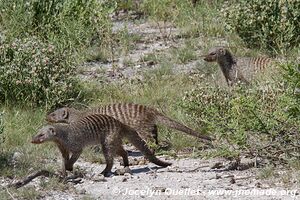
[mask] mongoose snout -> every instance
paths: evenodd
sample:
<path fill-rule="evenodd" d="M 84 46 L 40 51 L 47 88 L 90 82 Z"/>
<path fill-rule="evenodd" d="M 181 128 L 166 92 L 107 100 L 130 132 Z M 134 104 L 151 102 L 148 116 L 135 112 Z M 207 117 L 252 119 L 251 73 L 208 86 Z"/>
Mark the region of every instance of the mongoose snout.
<path fill-rule="evenodd" d="M 43 142 L 44 141 L 40 138 L 44 136 L 43 135 L 39 135 L 34 137 L 33 137 L 31 141 L 31 143 L 35 144 L 39 144 Z"/>
<path fill-rule="evenodd" d="M 50 126 L 47 126 L 39 130 L 38 134 L 32 138 L 31 143 L 36 144 L 40 144 L 45 142 L 49 140 L 55 136 L 55 134 L 54 127 Z"/>
<path fill-rule="evenodd" d="M 212 52 L 206 55 L 203 55 L 204 59 L 203 57 L 203 60 L 209 62 L 213 62 L 217 61 L 217 56 L 216 52 Z"/>

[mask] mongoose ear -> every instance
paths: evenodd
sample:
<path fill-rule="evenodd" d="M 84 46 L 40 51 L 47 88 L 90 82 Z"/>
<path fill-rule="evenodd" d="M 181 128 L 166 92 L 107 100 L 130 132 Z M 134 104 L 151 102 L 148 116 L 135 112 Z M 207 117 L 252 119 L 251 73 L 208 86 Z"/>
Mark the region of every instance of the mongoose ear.
<path fill-rule="evenodd" d="M 225 55 L 226 53 L 226 49 L 222 48 L 220 48 L 219 51 L 221 55 Z"/>
<path fill-rule="evenodd" d="M 69 114 L 69 112 L 68 108 L 64 108 L 63 110 L 63 114 L 62 115 L 63 119 L 67 119 Z"/>
<path fill-rule="evenodd" d="M 52 135 L 56 135 L 55 129 L 52 127 L 50 127 L 49 130 Z"/>

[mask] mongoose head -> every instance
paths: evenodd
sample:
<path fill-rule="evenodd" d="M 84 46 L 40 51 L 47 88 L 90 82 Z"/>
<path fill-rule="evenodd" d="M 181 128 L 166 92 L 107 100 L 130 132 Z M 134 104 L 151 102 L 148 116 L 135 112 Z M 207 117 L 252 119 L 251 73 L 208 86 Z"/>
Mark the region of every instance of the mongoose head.
<path fill-rule="evenodd" d="M 55 123 L 69 123 L 70 109 L 71 108 L 65 107 L 61 108 L 60 108 L 51 113 L 47 115 L 46 119 L 48 122 Z"/>
<path fill-rule="evenodd" d="M 49 141 L 53 141 L 55 138 L 57 134 L 55 130 L 55 127 L 50 125 L 46 125 L 48 126 L 45 126 L 38 131 L 38 134 L 33 137 L 31 143 L 38 144 L 43 143 Z"/>
<path fill-rule="evenodd" d="M 227 55 L 231 55 L 229 51 L 229 50 L 225 49 L 227 48 L 221 47 L 216 47 L 212 49 L 211 49 L 207 55 L 204 55 L 204 60 L 208 62 L 218 62 L 218 60 L 219 60 L 227 56 Z"/>

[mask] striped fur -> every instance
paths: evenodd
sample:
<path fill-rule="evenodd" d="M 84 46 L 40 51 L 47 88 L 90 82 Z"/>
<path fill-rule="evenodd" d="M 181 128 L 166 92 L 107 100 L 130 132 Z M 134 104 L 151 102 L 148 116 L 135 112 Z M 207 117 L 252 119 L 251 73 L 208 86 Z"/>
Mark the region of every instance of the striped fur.
<path fill-rule="evenodd" d="M 240 81 L 248 84 L 252 80 L 254 75 L 264 70 L 272 65 L 273 63 L 272 59 L 264 57 L 259 57 L 255 58 L 251 57 L 237 58 L 234 57 L 229 50 L 223 47 L 215 47 L 206 55 L 204 56 L 204 60 L 208 62 L 217 62 L 221 69 L 228 85 L 231 86 L 235 83 Z"/>
<path fill-rule="evenodd" d="M 159 160 L 149 148 L 143 139 L 139 136 L 137 132 L 128 126 L 123 124 L 112 117 L 105 115 L 97 114 L 93 114 L 82 118 L 79 120 L 70 124 L 63 124 L 57 123 L 52 125 L 48 125 L 39 130 L 37 135 L 32 138 L 32 143 L 39 144 L 47 141 L 51 141 L 56 143 L 63 157 L 63 166 L 62 171 L 65 176 L 66 174 L 66 170 L 73 170 L 73 164 L 76 162 L 85 146 L 101 144 L 103 153 L 106 161 L 106 167 L 102 173 L 106 176 L 110 175 L 113 164 L 113 158 L 115 155 L 119 155 L 123 158 L 124 166 L 127 167 L 129 166 L 127 153 L 122 146 L 122 140 L 124 137 L 143 153 L 148 160 L 160 166 L 166 167 L 172 164 L 170 163 Z"/>
<path fill-rule="evenodd" d="M 154 139 L 157 145 L 158 141 L 157 137 L 158 133 L 157 124 L 162 124 L 174 129 L 184 132 L 188 134 L 205 140 L 206 141 L 211 141 L 212 139 L 208 136 L 199 134 L 199 133 L 174 120 L 171 119 L 154 109 L 143 105 L 138 104 L 126 103 L 119 103 L 117 104 L 111 104 L 97 108 L 89 109 L 84 111 L 80 111 L 70 108 L 65 107 L 57 110 L 51 113 L 47 117 L 47 121 L 54 123 L 70 123 L 76 121 L 85 116 L 92 113 L 109 115 L 136 130 L 143 139 L 150 140 Z"/>

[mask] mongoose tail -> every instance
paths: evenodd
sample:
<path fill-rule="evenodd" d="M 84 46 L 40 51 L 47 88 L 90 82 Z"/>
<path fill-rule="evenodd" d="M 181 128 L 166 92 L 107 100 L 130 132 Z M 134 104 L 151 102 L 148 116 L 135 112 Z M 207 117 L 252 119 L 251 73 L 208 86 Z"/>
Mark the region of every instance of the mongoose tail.
<path fill-rule="evenodd" d="M 162 124 L 170 128 L 178 130 L 186 133 L 192 136 L 197 137 L 201 139 L 203 139 L 210 142 L 213 140 L 212 138 L 206 135 L 201 134 L 195 131 L 180 123 L 166 116 L 161 113 L 157 112 L 155 118 L 155 122 L 161 124 Z"/>
<path fill-rule="evenodd" d="M 124 129 L 127 133 L 126 137 L 129 141 L 131 143 L 139 150 L 140 150 L 145 157 L 151 162 L 155 164 L 160 166 L 165 167 L 172 165 L 172 163 L 166 162 L 159 159 L 155 156 L 153 151 L 149 149 L 146 143 L 138 134 L 138 133 L 128 126 L 124 125 Z"/>

